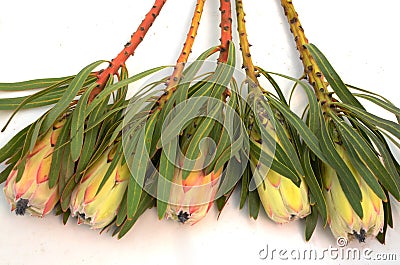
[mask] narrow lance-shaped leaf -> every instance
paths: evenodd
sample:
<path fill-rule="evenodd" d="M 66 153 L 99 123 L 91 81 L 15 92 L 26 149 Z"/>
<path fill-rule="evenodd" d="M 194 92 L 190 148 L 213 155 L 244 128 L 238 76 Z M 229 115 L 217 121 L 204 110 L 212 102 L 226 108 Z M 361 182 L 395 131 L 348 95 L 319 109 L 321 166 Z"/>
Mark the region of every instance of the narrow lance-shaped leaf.
<path fill-rule="evenodd" d="M 10 140 L 0 149 L 0 163 L 4 162 L 5 161 L 15 153 L 18 149 L 22 149 L 22 146 L 26 138 L 26 136 L 29 130 L 33 124 L 31 124 L 26 127 L 19 132 Z"/>
<path fill-rule="evenodd" d="M 320 186 L 316 176 L 310 163 L 310 154 L 308 149 L 306 148 L 303 153 L 302 159 L 302 163 L 304 168 L 305 174 L 305 181 L 315 201 L 315 207 L 321 215 L 324 224 L 326 224 L 328 218 L 326 202 Z"/>
<path fill-rule="evenodd" d="M 48 78 L 38 79 L 26 81 L 11 83 L 0 83 L 0 91 L 22 91 L 38 89 L 46 88 L 47 87 L 52 86 L 66 80 L 69 80 L 73 78 L 73 76 L 66 76 L 68 77 L 52 78 Z"/>
<path fill-rule="evenodd" d="M 128 186 L 128 191 L 127 198 L 128 202 L 127 209 L 127 215 L 128 219 L 132 219 L 138 208 L 143 188 L 147 170 L 150 161 L 149 153 L 149 149 L 155 124 L 157 120 L 157 116 L 152 116 L 147 122 L 145 126 L 141 132 L 137 142 L 136 150 L 132 160 L 132 163 L 130 167 L 131 171 L 131 177 Z M 130 163 L 130 159 L 128 157 L 127 162 Z"/>
<path fill-rule="evenodd" d="M 356 149 L 347 139 L 347 137 L 342 137 L 342 140 L 344 144 L 346 151 L 347 151 L 352 165 L 359 174 L 360 174 L 367 184 L 373 191 L 382 201 L 386 201 L 387 199 L 385 195 L 384 191 L 373 173 L 363 162 L 357 154 L 358 153 L 354 150 Z"/>
<path fill-rule="evenodd" d="M 52 155 L 52 160 L 50 169 L 49 174 L 49 186 L 50 188 L 54 187 L 58 180 L 60 175 L 61 166 L 62 162 L 66 160 L 63 156 L 64 155 L 65 145 L 69 143 L 68 142 L 69 131 L 71 124 L 71 119 L 69 117 L 61 130 L 60 134 L 54 147 L 54 151 Z"/>
<path fill-rule="evenodd" d="M 318 214 L 316 210 L 312 206 L 311 214 L 310 214 L 306 217 L 305 224 L 306 222 L 305 235 L 306 241 L 308 241 L 310 240 L 312 235 L 315 230 L 318 220 Z"/>
<path fill-rule="evenodd" d="M 71 140 L 71 155 L 72 159 L 76 162 L 80 157 L 84 142 L 84 134 L 85 116 L 85 112 L 88 102 L 89 97 L 92 91 L 96 86 L 94 83 L 81 97 L 78 102 L 72 114 L 71 130 L 70 134 Z"/>
<path fill-rule="evenodd" d="M 12 164 L 8 166 L 7 166 L 4 170 L 0 172 L 0 184 L 6 181 L 9 175 L 13 169 L 15 165 L 16 164 Z"/>
<path fill-rule="evenodd" d="M 380 156 L 381 156 L 386 169 L 389 173 L 389 174 L 396 182 L 398 187 L 399 185 L 400 188 L 400 178 L 395 165 L 395 160 L 392 155 L 390 151 L 389 147 L 385 139 L 382 134 L 378 131 L 370 131 L 371 128 L 369 129 L 359 124 L 358 128 L 360 128 L 373 142 L 377 147 L 379 151 Z M 353 122 L 357 123 L 359 122 L 350 117 L 349 119 Z"/>
<path fill-rule="evenodd" d="M 68 88 L 60 100 L 49 112 L 46 118 L 43 123 L 43 130 L 45 131 L 49 129 L 56 120 L 68 107 L 73 99 L 74 99 L 79 91 L 83 86 L 85 82 L 93 70 L 102 63 L 105 61 L 97 61 L 82 69 L 75 77 L 71 82 Z"/>
<path fill-rule="evenodd" d="M 336 103 L 334 104 L 345 109 L 349 111 L 358 119 L 368 123 L 372 124 L 385 130 L 389 132 L 393 135 L 399 139 L 400 139 L 400 124 L 394 122 L 389 120 L 384 119 L 355 107 L 351 106 L 347 104 L 340 103 Z"/>
<path fill-rule="evenodd" d="M 336 117 L 332 115 L 333 118 L 337 127 L 340 131 L 342 136 L 348 141 L 347 143 L 351 145 L 360 158 L 364 163 L 366 167 L 370 169 L 380 181 L 384 186 L 384 187 L 390 191 L 395 198 L 400 199 L 400 192 L 396 182 L 392 178 L 380 161 L 373 151 L 368 147 L 366 142 L 347 124 Z M 382 190 L 379 190 L 377 186 L 371 180 L 366 183 L 373 185 L 371 187 L 378 196 L 382 196 Z M 357 163 L 356 166 L 360 166 Z M 366 178 L 369 175 L 365 175 Z"/>
<path fill-rule="evenodd" d="M 300 118 L 285 106 L 280 103 L 274 99 L 270 98 L 271 103 L 275 108 L 279 110 L 289 123 L 297 130 L 299 134 L 306 144 L 315 155 L 325 163 L 329 164 L 320 148 L 318 139 L 312 131 L 305 124 Z"/>
<path fill-rule="evenodd" d="M 103 115 L 104 112 L 107 106 L 108 101 L 105 101 L 101 104 L 89 115 L 87 123 L 87 128 L 84 133 L 85 133 L 85 138 L 82 149 L 81 155 L 79 158 L 78 165 L 76 171 L 80 174 L 87 166 L 92 156 L 95 152 L 96 148 L 96 144 L 101 136 L 99 135 L 100 127 L 99 125 L 106 119 L 107 119 L 107 115 Z M 98 123 L 95 122 L 102 117 L 105 118 Z"/>
<path fill-rule="evenodd" d="M 310 52 L 323 73 L 328 82 L 332 88 L 338 96 L 343 102 L 359 108 L 365 110 L 361 104 L 353 95 L 348 89 L 347 87 L 333 68 L 327 59 L 322 53 L 315 45 L 311 44 L 306 44 L 306 46 Z"/>
<path fill-rule="evenodd" d="M 362 218 L 363 214 L 363 210 L 361 206 L 362 194 L 357 182 L 351 171 L 343 160 L 338 153 L 334 144 L 330 136 L 321 111 L 320 112 L 321 132 L 320 136 L 321 140 L 321 147 L 324 152 L 325 157 L 329 160 L 329 164 L 336 172 L 338 176 L 339 182 L 344 193 L 350 204 L 359 217 Z"/>
<path fill-rule="evenodd" d="M 159 172 L 157 190 L 157 210 L 159 219 L 164 218 L 168 204 L 168 201 L 172 182 L 175 171 L 175 161 L 169 161 L 177 155 L 177 150 L 172 147 L 177 146 L 172 143 L 170 143 L 163 147 L 160 160 L 159 167 Z"/>
<path fill-rule="evenodd" d="M 65 90 L 65 88 L 61 88 L 63 89 L 56 89 L 27 103 L 20 108 L 23 109 L 27 109 L 41 107 L 51 105 L 57 103 L 58 101 L 61 97 Z M 1 98 L 0 101 L 0 110 L 15 110 L 19 106 L 25 101 L 26 103 L 26 101 L 29 96 L 23 96 L 25 97 L 7 98 Z"/>

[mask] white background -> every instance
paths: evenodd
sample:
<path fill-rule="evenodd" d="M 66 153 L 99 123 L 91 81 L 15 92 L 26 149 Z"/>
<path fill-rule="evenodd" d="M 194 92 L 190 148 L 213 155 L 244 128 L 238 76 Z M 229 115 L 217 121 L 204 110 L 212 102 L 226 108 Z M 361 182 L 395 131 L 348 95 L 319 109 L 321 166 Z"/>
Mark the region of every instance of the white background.
<path fill-rule="evenodd" d="M 27 216 L 19 217 L 12 213 L 4 197 L 0 193 L 0 264 L 218 264 L 270 264 L 274 263 L 291 264 L 294 260 L 260 260 L 258 252 L 267 246 L 271 248 L 292 250 L 317 249 L 321 251 L 329 246 L 336 247 L 335 240 L 328 229 L 324 229 L 319 225 L 311 241 L 306 243 L 303 235 L 304 223 L 299 221 L 286 225 L 277 225 L 268 220 L 263 210 L 256 221 L 249 219 L 246 208 L 240 212 L 238 208 L 239 194 L 235 193 L 217 221 L 217 211 L 213 208 L 206 218 L 194 226 L 186 226 L 170 221 L 158 220 L 155 208 L 146 212 L 127 236 L 119 241 L 106 233 L 101 235 L 85 226 L 78 226 L 72 218 L 65 227 L 60 219 L 51 215 L 41 219 Z M 0 82 L 10 82 L 75 74 L 86 65 L 96 60 L 114 58 L 154 1 L 150 0 L 82 1 L 18 0 L 12 1 L 2 1 L 0 12 Z M 400 3 L 394 0 L 382 1 L 342 0 L 330 1 L 308 0 L 294 1 L 308 38 L 322 50 L 346 82 L 377 92 L 391 99 L 396 105 L 400 106 L 398 30 L 398 13 Z M 247 15 L 249 39 L 253 45 L 252 53 L 255 64 L 269 70 L 299 77 L 302 72 L 300 62 L 278 1 L 248 1 L 244 2 Z M 169 0 L 164 9 L 133 58 L 127 62 L 131 74 L 156 66 L 174 63 L 182 46 L 190 20 L 195 0 Z M 218 0 L 208 0 L 197 40 L 194 47 L 192 59 L 211 46 L 218 44 Z M 387 244 L 383 246 L 373 239 L 363 243 L 352 242 L 348 247 L 370 248 L 376 253 L 396 253 L 400 261 L 400 229 L 398 224 L 400 208 L 398 203 L 392 206 L 396 229 L 387 232 Z M 0 134 L 0 146 L 4 145 L 14 134 L 36 118 L 43 110 L 20 111 L 5 132 Z M 4 125 L 11 112 L 0 110 L 0 128 Z M 394 118 L 378 108 L 369 108 L 373 112 L 390 119 Z M 346 264 L 353 263 L 346 261 L 334 261 L 327 258 L 319 263 Z M 17 96 L 21 94 L 0 92 L 0 97 Z M 361 261 L 370 264 L 376 263 L 371 261 Z"/>

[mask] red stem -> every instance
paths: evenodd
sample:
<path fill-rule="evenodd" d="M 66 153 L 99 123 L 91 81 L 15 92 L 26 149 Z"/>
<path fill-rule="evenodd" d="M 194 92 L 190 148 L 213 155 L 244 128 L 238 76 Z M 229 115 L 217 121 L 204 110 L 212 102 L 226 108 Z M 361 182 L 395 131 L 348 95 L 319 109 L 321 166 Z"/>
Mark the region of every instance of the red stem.
<path fill-rule="evenodd" d="M 229 45 L 232 40 L 232 18 L 231 1 L 229 0 L 220 0 L 221 22 L 220 26 L 221 28 L 221 43 L 219 60 L 217 61 L 221 62 L 226 63 L 228 58 L 229 50 Z"/>
<path fill-rule="evenodd" d="M 154 4 L 141 23 L 135 32 L 131 36 L 131 40 L 125 44 L 124 49 L 110 62 L 109 66 L 98 74 L 97 86 L 92 92 L 89 98 L 89 103 L 97 96 L 104 87 L 109 77 L 117 74 L 119 69 L 124 66 L 127 59 L 134 54 L 135 50 L 142 41 L 151 26 L 159 14 L 162 8 L 166 2 L 166 0 L 155 0 Z"/>

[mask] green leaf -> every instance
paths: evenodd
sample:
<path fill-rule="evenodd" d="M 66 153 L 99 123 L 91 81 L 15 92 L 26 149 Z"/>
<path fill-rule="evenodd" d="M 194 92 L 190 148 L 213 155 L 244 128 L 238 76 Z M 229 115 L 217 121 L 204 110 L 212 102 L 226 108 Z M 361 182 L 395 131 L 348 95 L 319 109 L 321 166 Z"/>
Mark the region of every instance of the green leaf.
<path fill-rule="evenodd" d="M 27 109 L 41 107 L 51 105 L 57 103 L 57 102 L 61 97 L 65 90 L 65 88 L 61 89 L 54 89 L 53 91 L 49 92 L 44 95 L 32 100 L 21 107 L 21 109 Z M 25 97 L 9 98 L 1 98 L 0 101 L 0 110 L 14 110 L 25 101 L 26 102 L 29 96 L 23 96 Z"/>
<path fill-rule="evenodd" d="M 26 81 L 11 83 L 0 83 L 0 91 L 23 91 L 36 89 L 40 89 L 52 86 L 61 82 L 72 79 L 74 77 L 72 76 L 68 76 L 66 77 L 54 78 L 50 78 L 38 79 Z"/>
<path fill-rule="evenodd" d="M 397 182 L 397 186 L 400 186 L 400 177 L 396 169 L 395 162 L 395 161 L 390 151 L 390 149 L 385 139 L 382 134 L 378 131 L 371 131 L 357 122 L 355 119 L 349 118 L 353 123 L 354 121 L 357 125 L 358 123 L 358 128 L 362 130 L 374 143 L 378 149 L 379 153 L 382 158 L 385 167 L 389 173 L 390 176 Z"/>
<path fill-rule="evenodd" d="M 121 160 L 123 154 L 122 147 L 121 143 L 119 141 L 113 148 L 115 151 L 114 157 L 107 170 L 97 190 L 96 195 L 99 193 L 106 183 L 109 178 L 114 176 L 111 175 L 120 164 Z"/>
<path fill-rule="evenodd" d="M 18 183 L 21 179 L 25 170 L 26 163 L 26 159 L 21 159 L 20 163 L 17 165 L 16 166 L 17 171 L 18 171 L 16 179 L 16 183 Z"/>
<path fill-rule="evenodd" d="M 130 180 L 128 186 L 128 192 L 127 196 L 128 200 L 127 217 L 128 219 L 132 219 L 139 205 L 140 200 L 142 196 L 142 191 L 144 184 L 145 179 L 148 166 L 151 161 L 149 155 L 149 150 L 151 143 L 152 136 L 154 129 L 155 124 L 157 121 L 157 116 L 152 116 L 147 122 L 145 128 L 141 131 L 138 139 L 135 153 L 131 162 L 129 157 L 127 157 L 127 163 L 131 164 L 130 168 L 131 174 Z"/>
<path fill-rule="evenodd" d="M 373 96 L 364 94 L 353 94 L 356 96 L 367 100 L 383 108 L 392 113 L 397 117 L 399 117 L 400 115 L 400 109 L 398 108 L 390 102 L 389 101 L 385 101 Z"/>
<path fill-rule="evenodd" d="M 306 44 L 306 46 L 310 52 L 320 68 L 328 82 L 337 95 L 343 102 L 348 104 L 359 108 L 365 110 L 361 104 L 353 95 L 348 89 L 347 87 L 333 68 L 327 59 L 322 53 L 315 45 L 311 44 Z"/>
<path fill-rule="evenodd" d="M 63 213 L 63 224 L 66 225 L 71 213 L 69 209 L 67 211 Z"/>
<path fill-rule="evenodd" d="M 262 155 L 260 154 L 261 150 L 258 144 L 251 140 L 250 143 L 250 157 L 252 160 L 257 159 L 259 164 L 266 165 L 270 165 L 270 169 L 285 177 L 289 179 L 294 183 L 299 183 L 299 178 L 296 172 L 291 169 L 286 163 L 281 162 L 281 161 L 276 159 L 272 156 L 265 152 L 262 153 Z"/>
<path fill-rule="evenodd" d="M 12 164 L 8 166 L 4 169 L 4 170 L 0 172 L 0 184 L 6 181 L 8 177 L 13 169 L 15 165 L 16 164 Z"/>
<path fill-rule="evenodd" d="M 105 101 L 101 104 L 89 115 L 87 123 L 88 128 L 85 131 L 85 137 L 80 158 L 79 159 L 76 171 L 79 174 L 86 168 L 92 156 L 95 152 L 96 148 L 96 144 L 99 139 L 100 123 L 107 119 L 107 115 L 103 115 L 104 112 L 107 106 L 108 101 Z M 102 117 L 105 119 L 98 123 L 95 122 Z"/>
<path fill-rule="evenodd" d="M 120 239 L 126 235 L 136 222 L 143 213 L 148 209 L 152 207 L 154 203 L 154 199 L 150 196 L 148 194 L 144 193 L 144 195 L 139 204 L 138 209 L 135 214 L 131 220 L 127 219 L 125 221 L 118 233 L 118 239 Z"/>
<path fill-rule="evenodd" d="M 387 193 L 388 200 L 387 202 L 383 202 L 384 216 L 384 223 L 382 231 L 376 236 L 377 240 L 382 244 L 385 244 L 387 230 L 388 226 L 392 228 L 393 228 L 393 223 L 391 206 L 388 194 Z"/>
<path fill-rule="evenodd" d="M 338 176 L 339 182 L 342 188 L 344 193 L 350 204 L 359 217 L 362 218 L 363 212 L 361 205 L 362 196 L 361 191 L 355 178 L 350 170 L 337 151 L 335 146 L 329 134 L 327 126 L 325 123 L 324 118 L 320 111 L 321 132 L 320 139 L 321 147 L 327 160 L 329 161 L 329 165 L 335 170 Z"/>
<path fill-rule="evenodd" d="M 175 161 L 170 161 L 169 158 L 173 158 L 177 155 L 177 150 L 172 147 L 177 146 L 172 143 L 169 143 L 163 147 L 160 160 L 159 171 L 158 183 L 157 188 L 157 210 L 159 219 L 164 218 L 166 210 L 168 205 L 168 201 L 170 194 L 171 185 L 175 171 Z"/>
<path fill-rule="evenodd" d="M 241 160 L 239 161 L 234 157 L 232 157 L 226 167 L 221 176 L 222 180 L 218 190 L 215 197 L 219 197 L 224 196 L 226 197 L 225 204 L 227 201 L 226 191 L 231 191 L 237 184 L 242 176 L 243 171 L 244 173 L 244 168 L 243 162 L 246 158 L 242 152 L 239 156 Z M 216 168 L 217 171 L 221 168 Z M 228 192 L 228 193 L 230 197 L 230 192 Z"/>
<path fill-rule="evenodd" d="M 72 176 L 66 183 L 66 184 L 63 190 L 62 190 L 60 198 L 60 202 L 62 209 L 64 212 L 68 210 L 69 208 L 71 197 L 71 195 L 76 185 L 75 178 Z"/>
<path fill-rule="evenodd" d="M 82 69 L 75 77 L 71 82 L 68 88 L 56 105 L 50 110 L 43 124 L 43 130 L 49 129 L 60 115 L 66 110 L 72 101 L 77 95 L 79 91 L 84 85 L 85 82 L 93 70 L 105 61 L 97 61 Z"/>
<path fill-rule="evenodd" d="M 249 200 L 248 201 L 249 213 L 250 217 L 256 220 L 258 216 L 260 208 L 260 200 L 257 189 L 253 191 L 250 191 L 248 195 Z"/>
<path fill-rule="evenodd" d="M 183 169 L 182 178 L 184 180 L 189 176 L 191 169 L 195 166 L 195 162 L 198 158 L 200 154 L 201 150 L 200 151 L 201 143 L 209 134 L 213 128 L 215 123 L 215 120 L 210 118 L 205 118 L 198 128 L 195 133 L 191 138 L 186 154 L 185 153 L 186 158 L 183 165 L 184 171 Z M 203 152 L 202 156 L 206 156 Z"/>
<path fill-rule="evenodd" d="M 22 145 L 23 145 L 26 138 L 26 136 L 29 130 L 33 125 L 34 124 L 31 124 L 26 127 L 19 132 L 10 140 L 0 149 L 0 163 L 4 162 L 6 160 L 12 156 L 17 150 L 22 149 Z"/>
<path fill-rule="evenodd" d="M 163 66 L 160 66 L 162 67 L 157 67 L 140 73 L 133 76 L 127 79 L 118 82 L 114 84 L 104 88 L 93 100 L 89 106 L 88 106 L 86 111 L 86 115 L 88 115 L 100 104 L 106 99 L 110 96 L 110 94 L 116 91 L 122 87 L 126 86 L 147 76 L 163 69 L 167 67 Z"/>
<path fill-rule="evenodd" d="M 35 121 L 29 128 L 27 132 L 26 136 L 24 140 L 24 144 L 22 145 L 22 149 L 20 157 L 20 161 L 17 167 L 18 173 L 17 172 L 16 182 L 18 182 L 20 181 L 25 170 L 26 161 L 26 157 L 29 150 L 31 139 L 34 132 L 34 129 L 36 125 L 37 121 Z"/>
<path fill-rule="evenodd" d="M 30 143 L 28 151 L 31 152 L 32 152 L 36 144 L 40 132 L 41 126 L 47 114 L 46 112 L 46 114 L 42 116 L 37 120 L 33 131 L 31 136 Z"/>
<path fill-rule="evenodd" d="M 311 213 L 306 217 L 305 224 L 306 222 L 305 235 L 306 241 L 308 241 L 310 240 L 312 235 L 315 230 L 318 220 L 318 216 L 317 211 L 313 210 L 313 207 Z"/>
<path fill-rule="evenodd" d="M 399 139 L 400 139 L 400 124 L 398 124 L 392 121 L 381 118 L 373 114 L 367 112 L 358 108 L 351 106 L 347 104 L 340 103 L 336 103 L 334 104 L 338 106 L 348 110 L 355 116 L 360 120 L 364 121 L 364 122 L 372 124 L 385 130 L 389 132 L 393 135 Z"/>
<path fill-rule="evenodd" d="M 320 160 L 329 164 L 325 158 L 324 154 L 320 148 L 318 139 L 315 135 L 297 115 L 295 114 L 286 106 L 272 98 L 269 98 L 271 103 L 275 108 L 279 110 L 282 115 L 284 116 L 288 123 L 289 123 L 296 129 L 303 140 L 313 153 L 318 156 Z"/>
<path fill-rule="evenodd" d="M 124 195 L 118 210 L 116 221 L 116 226 L 121 226 L 127 217 L 127 190 Z"/>
<path fill-rule="evenodd" d="M 320 129 L 319 126 L 320 126 L 318 112 L 320 107 L 319 107 L 317 99 L 315 94 L 310 86 L 302 81 L 298 79 L 285 75 L 277 73 L 269 72 L 267 72 L 267 73 L 279 76 L 292 81 L 301 86 L 306 94 L 308 99 L 309 105 L 309 114 L 308 112 L 309 127 L 312 131 L 313 133 L 317 135 Z M 288 105 L 283 103 L 279 101 L 276 102 L 279 102 L 284 106 L 289 108 Z"/>
<path fill-rule="evenodd" d="M 165 120 L 165 119 L 175 105 L 177 105 L 187 98 L 187 96 L 191 82 L 193 81 L 196 75 L 201 68 L 205 62 L 204 60 L 214 53 L 217 47 L 213 47 L 202 53 L 199 57 L 184 70 L 182 79 L 180 80 L 175 92 L 163 107 L 161 111 L 161 115 L 160 116 L 161 120 Z M 160 126 L 157 126 L 155 130 L 155 137 L 159 137 L 161 129 L 162 124 L 160 122 Z M 202 83 L 199 83 L 200 87 L 202 86 Z"/>
<path fill-rule="evenodd" d="M 369 169 L 367 165 L 364 164 L 362 160 L 357 153 L 356 149 L 346 138 L 348 137 L 342 137 L 343 142 L 350 159 L 351 164 L 360 175 L 365 181 L 367 184 L 372 190 L 382 201 L 386 201 L 387 199 L 385 195 L 384 191 L 379 183 L 376 179 L 376 177 L 373 172 Z"/>
<path fill-rule="evenodd" d="M 49 188 L 50 188 L 54 187 L 58 180 L 60 175 L 61 167 L 62 162 L 65 161 L 65 147 L 64 147 L 68 140 L 70 125 L 71 127 L 71 119 L 69 118 L 68 117 L 66 122 L 62 128 L 60 134 L 54 147 L 54 151 L 52 155 L 52 160 L 50 169 L 49 174 Z"/>
<path fill-rule="evenodd" d="M 315 206 L 318 211 L 320 214 L 324 224 L 324 226 L 327 222 L 328 218 L 327 207 L 324 195 L 323 196 L 322 190 L 317 179 L 317 178 L 314 173 L 312 166 L 310 162 L 310 154 L 308 149 L 307 149 L 303 152 L 302 161 L 305 173 L 305 181 L 315 202 Z"/>
<path fill-rule="evenodd" d="M 265 77 L 266 77 L 269 82 L 273 87 L 277 93 L 281 102 L 288 106 L 289 106 L 286 100 L 285 96 L 284 96 L 282 91 L 277 83 L 269 73 L 263 69 L 259 67 L 256 67 L 260 74 L 261 74 Z"/>
<path fill-rule="evenodd" d="M 372 174 L 373 174 L 377 177 L 384 187 L 390 191 L 394 197 L 400 200 L 400 191 L 398 186 L 394 179 L 390 175 L 382 164 L 379 159 L 371 149 L 368 144 L 356 131 L 343 121 L 342 121 L 334 115 L 331 116 L 340 131 L 342 136 L 347 143 L 348 148 L 353 147 L 355 152 L 358 156 L 358 159 L 354 153 L 353 155 L 353 159 L 356 160 L 360 159 L 360 163 L 355 162 L 354 166 L 362 171 L 364 179 L 375 193 L 382 199 L 386 199 L 381 189 L 379 184 L 374 182 Z M 369 169 L 370 174 L 366 173 Z M 346 151 L 351 152 L 351 149 Z"/>
<path fill-rule="evenodd" d="M 164 145 L 175 139 L 179 131 L 177 130 L 183 130 L 189 126 L 193 122 L 188 122 L 196 118 L 207 114 L 203 110 L 205 102 L 204 98 L 196 97 L 186 102 L 179 105 L 174 108 L 164 120 L 164 122 L 159 122 L 163 124 L 162 135 L 162 140 L 159 141 L 158 148 L 161 148 L 161 143 Z"/>
<path fill-rule="evenodd" d="M 14 110 L 12 114 L 6 123 L 2 130 L 3 131 L 6 129 L 11 121 L 18 112 L 20 110 L 27 104 L 40 98 L 55 90 L 61 86 L 67 85 L 66 84 L 70 81 L 68 80 L 66 81 L 62 81 L 62 83 L 56 84 L 53 86 L 47 88 L 32 95 L 25 97 L 19 105 Z M 48 131 L 46 130 L 50 128 L 50 125 L 49 127 L 43 130 L 44 131 Z"/>
<path fill-rule="evenodd" d="M 247 163 L 245 170 L 241 179 L 241 185 L 240 200 L 239 209 L 242 209 L 244 206 L 248 196 L 249 192 L 249 185 L 251 176 L 251 171 Z"/>
<path fill-rule="evenodd" d="M 84 135 L 85 115 L 85 111 L 87 107 L 89 97 L 92 91 L 98 84 L 94 84 L 86 90 L 79 100 L 76 106 L 74 111 L 72 113 L 72 118 L 70 138 L 71 142 L 71 157 L 75 163 L 80 157 L 84 142 Z"/>
<path fill-rule="evenodd" d="M 283 148 L 286 153 L 288 158 L 287 163 L 290 163 L 295 170 L 301 175 L 305 175 L 304 174 L 300 161 L 299 156 L 294 147 L 292 143 L 288 137 L 288 133 L 286 128 L 284 128 L 280 121 L 276 121 L 278 122 L 275 122 L 275 126 L 277 133 L 278 137 Z"/>
<path fill-rule="evenodd" d="M 70 154 L 70 145 L 66 144 L 63 151 L 62 161 L 60 166 L 61 168 L 59 172 L 58 183 L 58 189 L 60 193 L 64 190 L 64 186 L 65 187 L 68 180 L 72 178 L 76 171 L 76 165 L 72 160 Z"/>

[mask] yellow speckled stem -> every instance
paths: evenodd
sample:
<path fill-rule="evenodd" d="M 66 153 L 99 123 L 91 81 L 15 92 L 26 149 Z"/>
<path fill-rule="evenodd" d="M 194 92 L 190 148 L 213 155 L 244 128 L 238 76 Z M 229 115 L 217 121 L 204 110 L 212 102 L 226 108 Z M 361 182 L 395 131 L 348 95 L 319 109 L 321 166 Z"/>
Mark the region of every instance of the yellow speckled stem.
<path fill-rule="evenodd" d="M 290 25 L 290 30 L 293 34 L 297 49 L 300 54 L 300 58 L 303 64 L 305 73 L 307 76 L 310 83 L 313 87 L 316 93 L 318 100 L 321 101 L 325 100 L 329 101 L 328 92 L 328 84 L 325 80 L 325 78 L 313 57 L 304 44 L 308 44 L 308 40 L 305 35 L 303 27 L 302 27 L 297 13 L 291 0 L 281 0 L 281 3 L 288 21 L 289 27 Z"/>
<path fill-rule="evenodd" d="M 243 4 L 242 0 L 236 0 L 237 21 L 238 25 L 238 31 L 239 35 L 240 45 L 243 61 L 243 68 L 245 69 L 247 77 L 250 79 L 258 86 L 259 84 L 257 77 L 258 75 L 255 70 L 255 68 L 251 57 L 249 41 L 248 42 L 246 27 L 245 22 L 245 13 L 243 8 Z"/>
<path fill-rule="evenodd" d="M 200 20 L 202 15 L 205 2 L 205 0 L 198 0 L 196 6 L 188 34 L 182 50 L 173 73 L 168 83 L 167 90 L 175 90 L 177 85 L 179 81 L 182 76 L 184 65 L 187 61 L 190 53 L 191 53 L 195 38 L 200 24 Z"/>

